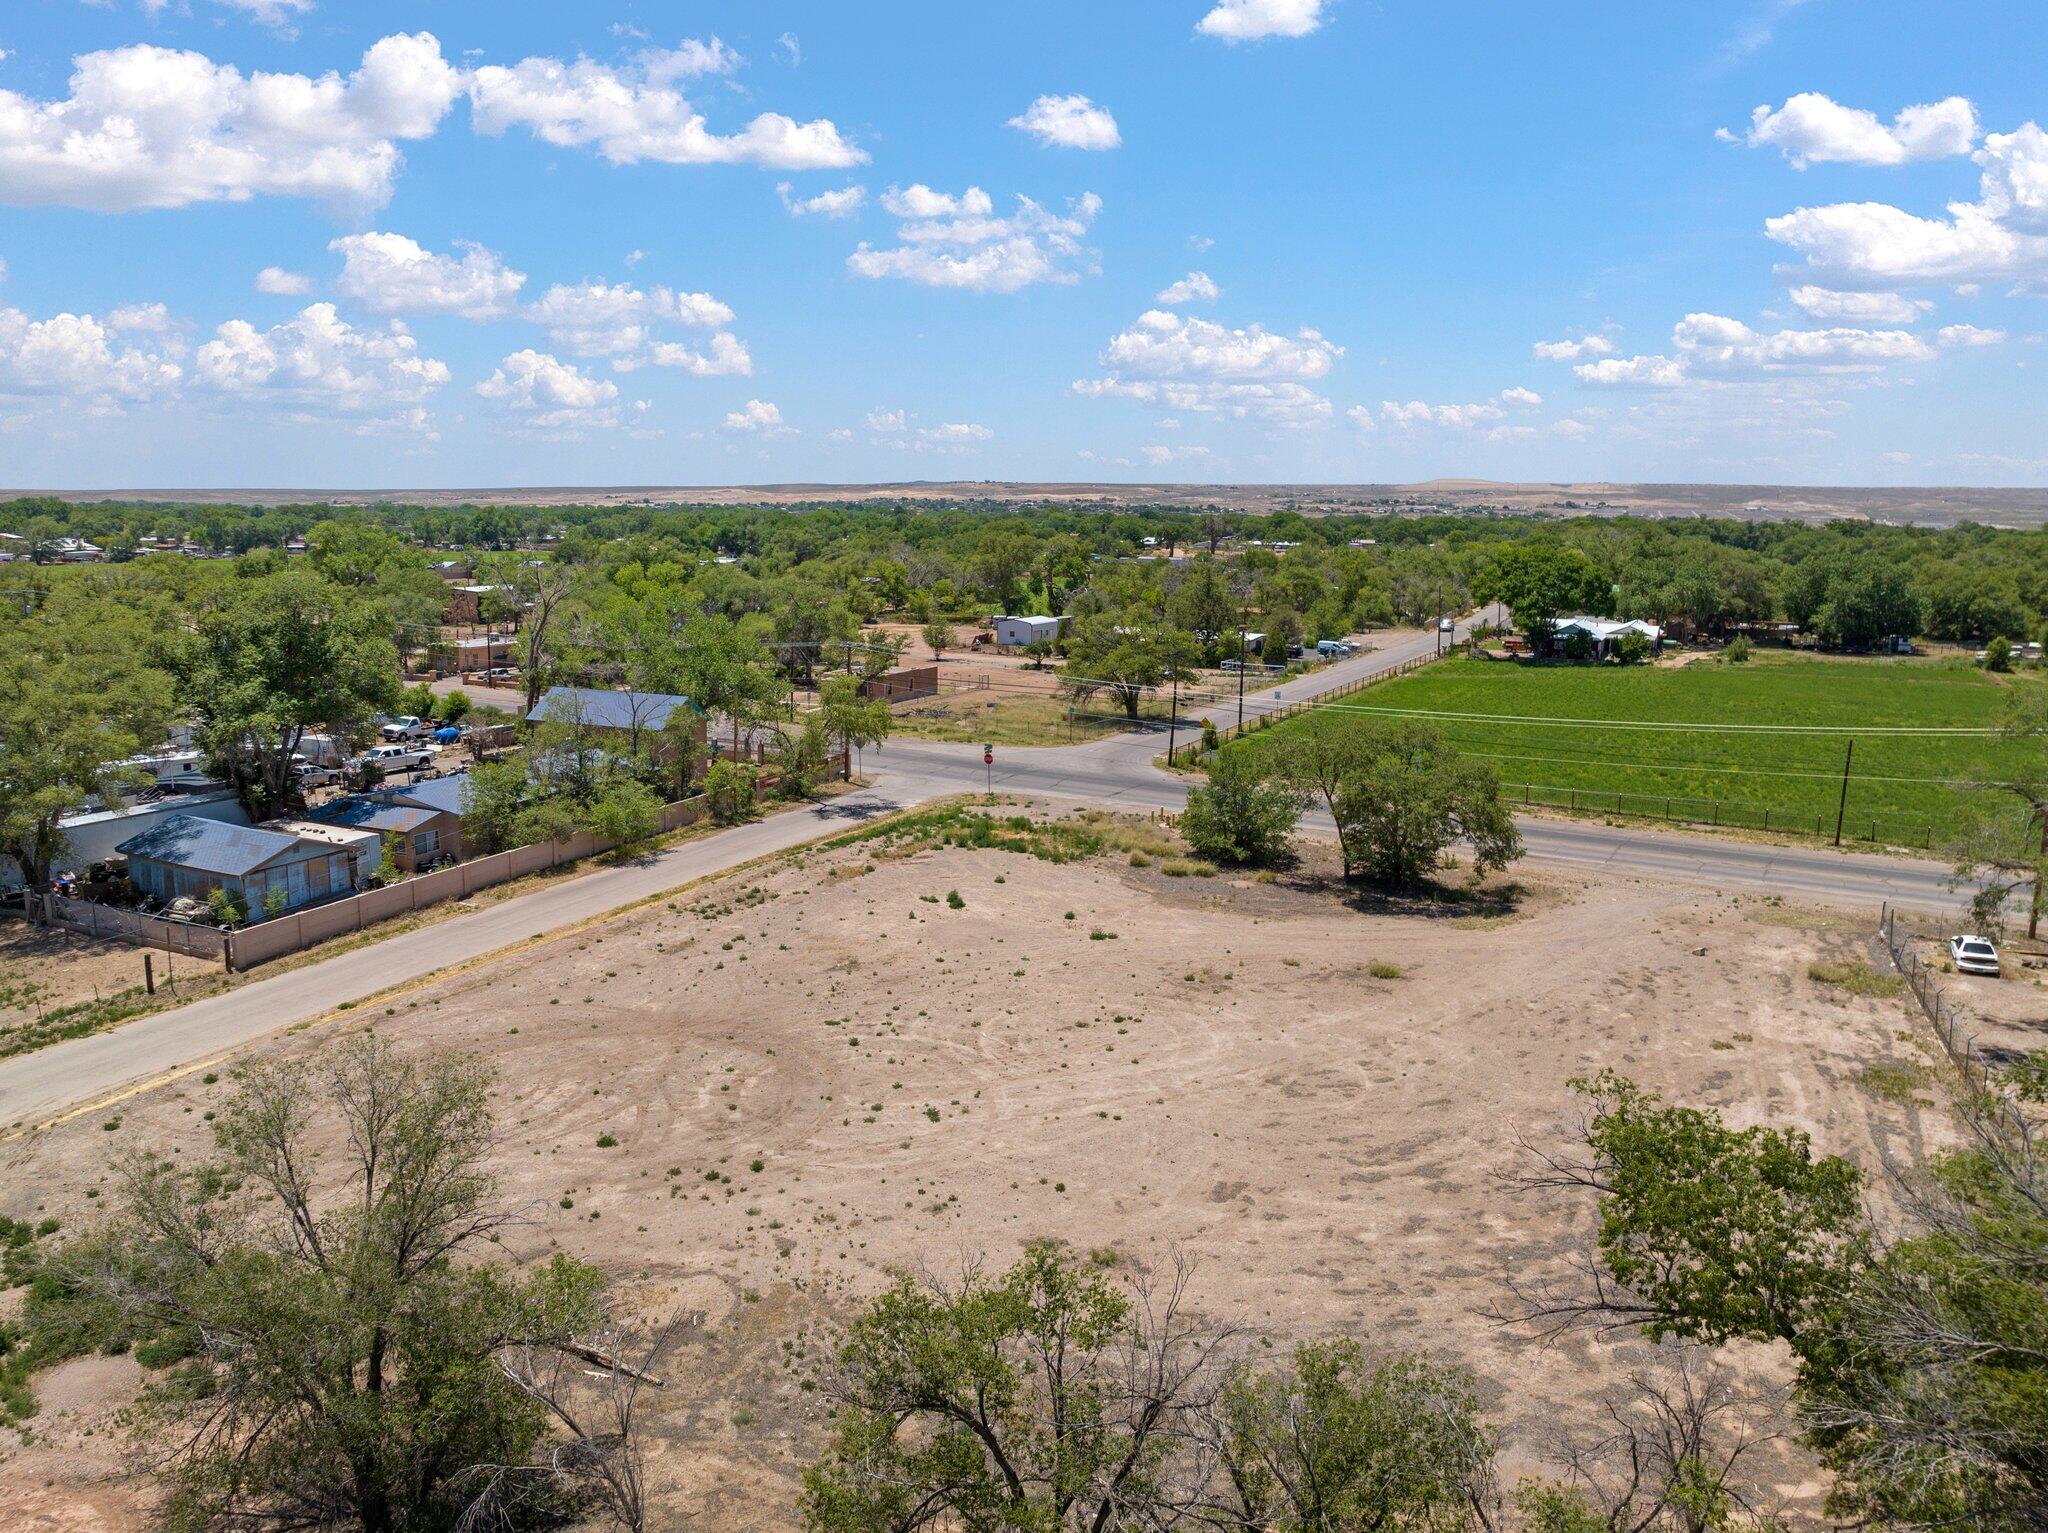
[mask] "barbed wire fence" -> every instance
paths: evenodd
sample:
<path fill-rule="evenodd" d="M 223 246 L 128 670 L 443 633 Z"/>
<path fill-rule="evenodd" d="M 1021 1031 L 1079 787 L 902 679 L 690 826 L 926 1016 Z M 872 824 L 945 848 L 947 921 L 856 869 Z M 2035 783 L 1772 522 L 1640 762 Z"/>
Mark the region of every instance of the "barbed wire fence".
<path fill-rule="evenodd" d="M 1960 1076 L 1967 1091 L 1976 1096 L 2014 1132 L 2030 1138 L 2031 1125 L 2001 1083 L 1998 1073 L 1977 1045 L 1975 1035 L 1968 1025 L 1968 1013 L 1947 998 L 1933 971 L 1920 956 L 1909 934 L 1902 933 L 1897 912 L 1888 902 L 1881 907 L 1879 935 L 1891 959 L 1933 1027 L 1947 1057 Z"/>

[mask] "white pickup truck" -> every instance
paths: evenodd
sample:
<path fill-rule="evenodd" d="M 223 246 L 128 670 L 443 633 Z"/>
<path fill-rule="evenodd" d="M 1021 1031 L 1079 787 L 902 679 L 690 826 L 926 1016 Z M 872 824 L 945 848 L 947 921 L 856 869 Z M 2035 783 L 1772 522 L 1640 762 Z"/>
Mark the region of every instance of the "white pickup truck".
<path fill-rule="evenodd" d="M 380 736 L 386 743 L 397 743 L 427 738 L 433 731 L 433 725 L 417 716 L 407 715 L 393 719 L 381 725 Z"/>
<path fill-rule="evenodd" d="M 369 748 L 349 764 L 358 771 L 372 766 L 382 773 L 417 769 L 430 763 L 441 748 L 431 744 L 387 744 Z"/>

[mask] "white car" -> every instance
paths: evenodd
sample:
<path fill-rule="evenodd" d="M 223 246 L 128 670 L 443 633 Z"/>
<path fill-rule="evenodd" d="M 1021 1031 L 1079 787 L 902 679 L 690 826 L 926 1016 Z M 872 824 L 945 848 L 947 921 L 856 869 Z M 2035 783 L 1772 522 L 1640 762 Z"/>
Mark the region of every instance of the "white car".
<path fill-rule="evenodd" d="M 432 732 L 432 725 L 417 716 L 402 716 L 385 723 L 380 730 L 381 738 L 388 742 L 401 742 L 424 737 Z"/>
<path fill-rule="evenodd" d="M 1980 936 L 1965 934 L 1951 938 L 1949 947 L 1954 967 L 1961 973 L 1998 977 L 2001 971 L 1999 955 L 1994 945 L 1987 939 Z"/>
<path fill-rule="evenodd" d="M 1438 630 L 1442 633 L 1454 633 L 1456 628 L 1456 620 L 1449 617 L 1439 619 Z"/>
<path fill-rule="evenodd" d="M 302 791 L 338 784 L 342 777 L 335 769 L 308 762 L 301 761 L 294 764 L 293 771 L 297 784 Z"/>

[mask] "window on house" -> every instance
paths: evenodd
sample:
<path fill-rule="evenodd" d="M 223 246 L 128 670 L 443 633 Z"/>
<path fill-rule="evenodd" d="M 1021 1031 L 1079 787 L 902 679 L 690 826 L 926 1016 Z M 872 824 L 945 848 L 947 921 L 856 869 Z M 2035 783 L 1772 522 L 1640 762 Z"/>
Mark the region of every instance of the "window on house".
<path fill-rule="evenodd" d="M 428 830 L 416 834 L 413 839 L 413 851 L 416 858 L 428 857 L 438 853 L 438 830 Z"/>

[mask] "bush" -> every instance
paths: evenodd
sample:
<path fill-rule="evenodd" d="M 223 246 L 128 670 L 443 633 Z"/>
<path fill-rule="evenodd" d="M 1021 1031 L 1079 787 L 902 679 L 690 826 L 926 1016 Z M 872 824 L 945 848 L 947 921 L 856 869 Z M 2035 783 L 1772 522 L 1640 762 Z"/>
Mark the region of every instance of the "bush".
<path fill-rule="evenodd" d="M 1745 663 L 1750 659 L 1752 648 L 1751 640 L 1745 635 L 1739 635 L 1724 648 L 1723 658 L 1730 663 Z"/>
<path fill-rule="evenodd" d="M 1219 756 L 1210 767 L 1208 785 L 1191 790 L 1181 830 L 1191 849 L 1212 860 L 1238 865 L 1269 866 L 1285 860 L 1301 808 L 1300 796 L 1289 785 L 1267 779 L 1247 752 L 1236 748 Z"/>
<path fill-rule="evenodd" d="M 739 761 L 723 760 L 713 764 L 706 775 L 705 792 L 712 818 L 721 825 L 736 824 L 751 817 L 755 807 L 756 783 L 754 769 Z"/>
<path fill-rule="evenodd" d="M 2012 670 L 2013 647 L 2010 640 L 2001 635 L 1992 637 L 1985 648 L 1983 665 L 1986 672 L 2007 673 Z"/>
<path fill-rule="evenodd" d="M 1204 718 L 1202 722 L 1202 745 L 1205 752 L 1213 753 L 1218 750 L 1220 742 L 1219 734 L 1217 728 L 1211 719 Z"/>
<path fill-rule="evenodd" d="M 1651 645 L 1647 636 L 1635 630 L 1628 630 L 1616 636 L 1611 645 L 1611 654 L 1620 665 L 1631 665 L 1643 663 L 1650 658 Z"/>
<path fill-rule="evenodd" d="M 621 850 L 635 847 L 652 840 L 658 834 L 661 802 L 656 794 L 638 781 L 623 779 L 608 786 L 588 808 L 585 819 L 586 826 L 594 834 Z"/>
<path fill-rule="evenodd" d="M 777 749 L 775 763 L 778 779 L 777 792 L 785 798 L 800 798 L 810 796 L 825 775 L 829 742 L 820 722 L 814 715 L 796 735 L 783 737 Z"/>
<path fill-rule="evenodd" d="M 238 924 L 245 918 L 246 912 L 225 888 L 216 886 L 206 895 L 206 905 L 216 924 L 224 928 Z"/>

